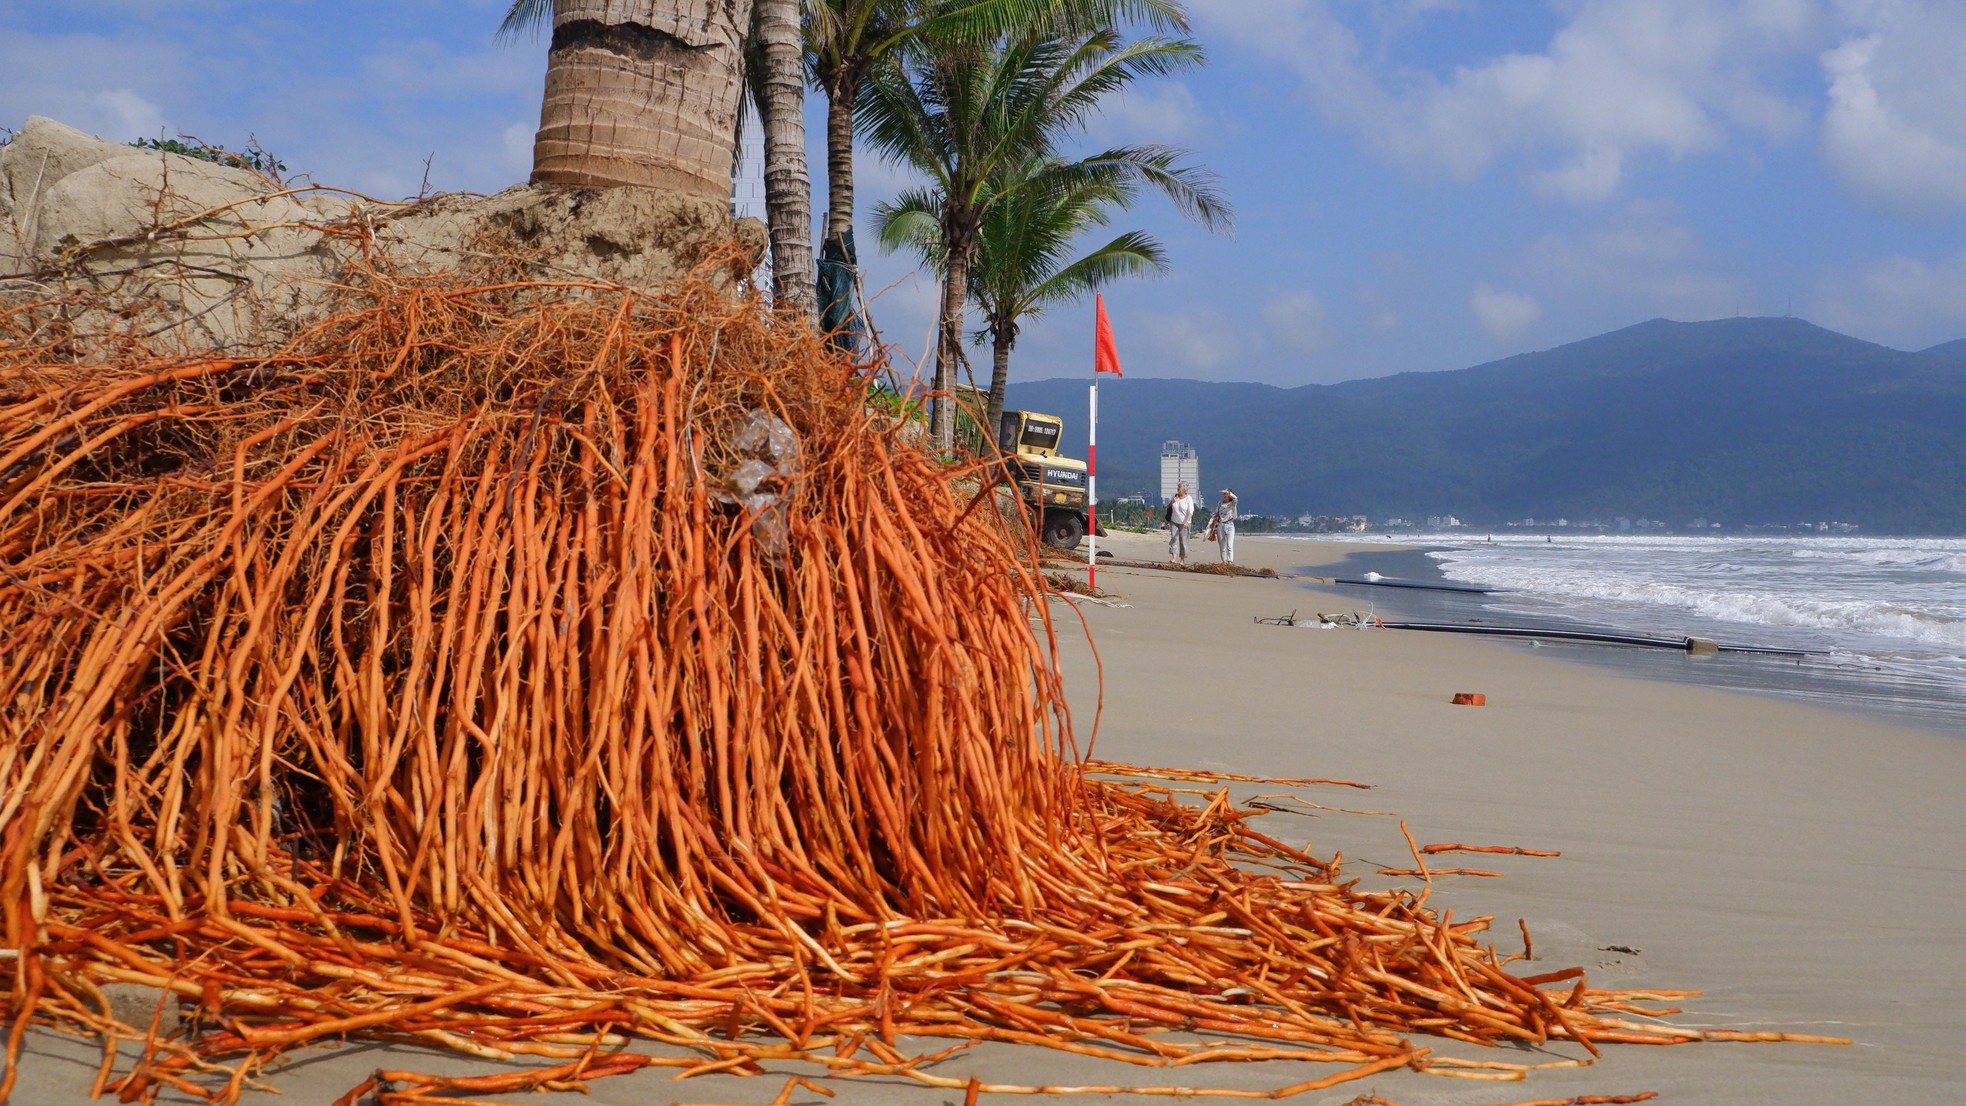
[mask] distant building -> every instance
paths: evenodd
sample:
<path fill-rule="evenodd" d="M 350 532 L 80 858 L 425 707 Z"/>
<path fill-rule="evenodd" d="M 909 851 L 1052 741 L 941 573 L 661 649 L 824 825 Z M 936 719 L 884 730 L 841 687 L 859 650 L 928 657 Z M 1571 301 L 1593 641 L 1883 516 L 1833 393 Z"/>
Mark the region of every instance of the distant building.
<path fill-rule="evenodd" d="M 1163 502 L 1173 499 L 1178 484 L 1185 484 L 1190 492 L 1199 498 L 1202 493 L 1199 483 L 1199 464 L 1197 451 L 1186 443 L 1175 440 L 1163 441 L 1160 453 L 1160 495 Z"/>
<path fill-rule="evenodd" d="M 741 124 L 741 133 L 732 183 L 731 212 L 733 219 L 754 218 L 763 221 L 767 219 L 764 176 L 764 157 L 762 125 L 754 107 L 750 106 L 747 99 Z M 754 286 L 768 291 L 773 287 L 770 249 L 763 251 L 759 265 L 751 276 Z"/>
<path fill-rule="evenodd" d="M 731 213 L 733 218 L 766 218 L 762 129 L 754 110 L 746 105 L 741 136 L 732 184 Z"/>

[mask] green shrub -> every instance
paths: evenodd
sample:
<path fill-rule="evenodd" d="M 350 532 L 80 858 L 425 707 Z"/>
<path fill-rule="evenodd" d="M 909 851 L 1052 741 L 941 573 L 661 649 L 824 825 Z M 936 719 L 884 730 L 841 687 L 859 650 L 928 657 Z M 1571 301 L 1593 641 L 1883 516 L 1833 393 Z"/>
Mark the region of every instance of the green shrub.
<path fill-rule="evenodd" d="M 239 168 L 276 178 L 287 170 L 287 166 L 261 147 L 255 139 L 249 139 L 243 151 L 232 151 L 220 146 L 213 146 L 188 136 L 181 136 L 175 139 L 139 139 L 130 143 L 132 147 L 180 155 L 234 168 Z"/>

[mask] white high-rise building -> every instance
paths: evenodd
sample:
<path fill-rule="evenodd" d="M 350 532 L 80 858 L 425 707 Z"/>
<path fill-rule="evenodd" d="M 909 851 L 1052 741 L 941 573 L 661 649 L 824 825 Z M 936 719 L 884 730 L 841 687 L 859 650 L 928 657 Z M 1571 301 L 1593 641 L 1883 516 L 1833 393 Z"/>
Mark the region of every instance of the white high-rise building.
<path fill-rule="evenodd" d="M 739 145 L 733 165 L 731 212 L 733 218 L 753 218 L 768 222 L 764 183 L 764 155 L 762 125 L 754 107 L 745 102 Z M 766 249 L 752 277 L 755 286 L 768 292 L 773 288 L 770 250 Z"/>
<path fill-rule="evenodd" d="M 734 158 L 731 205 L 732 218 L 752 217 L 762 221 L 767 219 L 764 185 L 764 157 L 762 125 L 754 108 L 747 102 L 744 106 L 739 145 Z"/>
<path fill-rule="evenodd" d="M 1160 495 L 1163 503 L 1174 498 L 1177 484 L 1185 484 L 1191 494 L 1200 497 L 1198 452 L 1191 446 L 1178 440 L 1163 441 L 1160 454 Z"/>

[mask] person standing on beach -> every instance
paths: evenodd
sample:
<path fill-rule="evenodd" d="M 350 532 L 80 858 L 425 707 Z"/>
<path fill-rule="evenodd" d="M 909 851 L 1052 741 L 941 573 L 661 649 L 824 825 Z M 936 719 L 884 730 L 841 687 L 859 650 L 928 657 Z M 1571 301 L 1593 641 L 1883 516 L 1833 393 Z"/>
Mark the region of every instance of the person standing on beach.
<path fill-rule="evenodd" d="M 1168 504 L 1167 517 L 1169 532 L 1169 561 L 1174 564 L 1184 564 L 1187 556 L 1187 539 L 1196 505 L 1185 484 L 1177 484 L 1176 495 Z"/>
<path fill-rule="evenodd" d="M 1238 515 L 1237 509 L 1238 499 L 1231 489 L 1225 488 L 1220 491 L 1221 498 L 1208 523 L 1209 536 L 1217 540 L 1221 563 L 1233 563 L 1235 526 Z"/>

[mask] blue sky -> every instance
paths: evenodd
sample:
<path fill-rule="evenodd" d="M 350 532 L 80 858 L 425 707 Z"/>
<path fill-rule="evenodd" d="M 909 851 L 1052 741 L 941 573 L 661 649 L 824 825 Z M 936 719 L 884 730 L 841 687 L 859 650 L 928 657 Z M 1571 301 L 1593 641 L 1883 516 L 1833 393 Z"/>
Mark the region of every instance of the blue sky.
<path fill-rule="evenodd" d="M 1210 236 L 1149 199 L 1115 224 L 1160 234 L 1175 266 L 1167 278 L 1114 285 L 1107 297 L 1128 374 L 1295 384 L 1467 366 L 1661 316 L 1685 320 L 1787 312 L 1895 348 L 1916 349 L 1966 335 L 1966 22 L 1959 0 L 1189 0 L 1208 67 L 1135 90 L 1095 123 L 1086 148 L 1122 141 L 1177 143 L 1220 174 L 1238 215 L 1233 236 Z M 391 199 L 432 188 L 490 191 L 525 179 L 543 72 L 544 42 L 493 43 L 504 0 L 174 0 L 71 0 L 57 5 L 0 0 L 0 126 L 40 113 L 116 138 L 185 133 L 230 146 L 254 135 L 298 172 Z M 903 258 L 864 257 L 884 334 L 911 356 L 921 352 L 931 323 L 932 291 Z M 1028 325 L 1012 369 L 1028 379 L 1089 372 L 1090 308 L 1062 309 Z M 863 208 L 897 190 L 905 178 L 866 159 L 859 185 Z"/>

